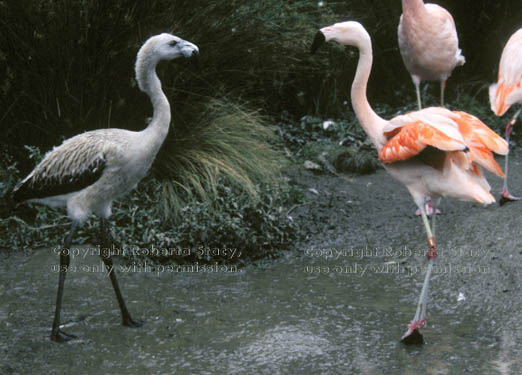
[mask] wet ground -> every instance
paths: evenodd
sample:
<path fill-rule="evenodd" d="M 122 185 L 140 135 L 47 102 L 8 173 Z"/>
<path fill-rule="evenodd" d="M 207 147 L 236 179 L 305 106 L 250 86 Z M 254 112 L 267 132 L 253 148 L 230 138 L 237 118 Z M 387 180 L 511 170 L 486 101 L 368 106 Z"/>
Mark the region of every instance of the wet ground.
<path fill-rule="evenodd" d="M 119 311 L 112 289 L 98 257 L 78 255 L 71 263 L 77 268 L 67 276 L 62 317 L 65 331 L 80 337 L 66 344 L 57 344 L 49 341 L 57 284 L 57 255 L 53 249 L 40 249 L 31 254 L 15 253 L 0 258 L 0 374 L 9 374 L 389 374 L 519 374 L 522 370 L 522 224 L 521 220 L 522 202 L 484 208 L 475 204 L 450 201 L 443 202 L 437 228 L 440 255 L 432 282 L 424 345 L 409 347 L 398 342 L 414 312 L 424 274 L 426 241 L 420 219 L 414 215 L 415 208 L 406 190 L 381 170 L 370 176 L 349 176 L 317 175 L 297 167 L 288 172 L 290 180 L 307 191 L 310 200 L 288 212 L 308 232 L 308 238 L 278 259 L 258 262 L 244 268 L 157 270 L 150 268 L 126 269 L 118 262 L 118 276 L 131 313 L 147 323 L 141 328 L 133 329 L 120 326 Z M 513 193 L 522 193 L 522 156 L 514 154 L 510 184 Z M 501 180 L 488 174 L 495 196 L 499 195 Z"/>

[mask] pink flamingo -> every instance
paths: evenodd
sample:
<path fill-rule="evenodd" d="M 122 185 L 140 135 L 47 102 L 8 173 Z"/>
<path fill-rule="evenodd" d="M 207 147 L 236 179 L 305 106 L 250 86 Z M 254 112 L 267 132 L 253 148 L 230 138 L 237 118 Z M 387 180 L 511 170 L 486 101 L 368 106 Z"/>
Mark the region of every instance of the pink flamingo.
<path fill-rule="evenodd" d="M 501 154 L 507 154 L 507 142 L 490 129 L 477 118 L 464 112 L 450 111 L 441 107 L 433 107 L 397 116 L 388 121 L 377 115 L 370 106 L 367 98 L 366 89 L 373 61 L 371 39 L 364 27 L 356 22 L 344 22 L 323 28 L 318 32 L 312 45 L 312 54 L 323 42 L 332 40 L 344 45 L 356 46 L 359 51 L 359 59 L 351 90 L 351 100 L 356 115 L 361 125 L 379 152 L 379 158 L 389 173 L 407 188 L 420 211 L 426 232 L 429 249 L 427 255 L 429 262 L 415 317 L 408 325 L 408 330 L 402 338 L 405 343 L 421 343 L 423 339 L 418 327 L 425 325 L 429 282 L 437 250 L 434 234 L 436 214 L 430 227 L 424 205 L 427 195 L 437 198 L 446 197 L 485 204 L 494 203 L 495 199 L 490 193 L 490 187 L 482 173 L 481 166 L 503 178 L 503 172 L 494 159 L 491 151 Z"/>
<path fill-rule="evenodd" d="M 455 24 L 452 16 L 446 9 L 434 4 L 424 4 L 423 0 L 402 0 L 403 13 L 401 16 L 398 31 L 399 48 L 405 65 L 412 78 L 416 91 L 419 111 L 421 107 L 420 84 L 421 80 L 440 80 L 440 87 L 441 105 L 444 106 L 444 91 L 447 80 L 455 67 L 465 63 L 465 59 L 458 47 L 458 39 Z"/>
<path fill-rule="evenodd" d="M 489 92 L 491 107 L 492 111 L 498 116 L 502 116 L 513 104 L 517 103 L 522 104 L 522 29 L 517 30 L 508 41 L 502 53 L 499 67 L 498 78 L 498 82 L 490 86 Z M 509 201 L 518 200 L 522 198 L 513 196 L 509 193 L 507 184 L 508 166 L 508 155 L 505 156 L 505 169 L 506 177 L 501 195 L 500 202 L 501 205 Z M 522 109 L 519 109 L 507 124 L 505 129 L 506 139 L 509 147 L 509 140 L 512 129 Z"/>
<path fill-rule="evenodd" d="M 399 49 L 405 65 L 411 76 L 416 89 L 418 109 L 422 108 L 419 88 L 421 80 L 440 80 L 440 88 L 441 105 L 444 106 L 444 91 L 447 79 L 455 67 L 465 63 L 465 59 L 458 47 L 458 39 L 455 24 L 452 16 L 447 10 L 435 4 L 424 4 L 423 0 L 402 0 L 403 13 L 400 19 L 398 30 Z M 426 211 L 429 217 L 433 212 L 440 214 L 439 210 L 432 208 L 431 197 L 427 197 L 425 204 Z M 416 215 L 420 216 L 420 210 L 416 210 Z"/>

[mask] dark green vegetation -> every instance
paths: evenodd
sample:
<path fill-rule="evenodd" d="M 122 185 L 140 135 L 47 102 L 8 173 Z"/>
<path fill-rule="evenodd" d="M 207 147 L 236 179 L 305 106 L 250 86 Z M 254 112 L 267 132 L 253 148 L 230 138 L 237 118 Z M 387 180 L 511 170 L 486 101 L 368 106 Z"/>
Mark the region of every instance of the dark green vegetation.
<path fill-rule="evenodd" d="M 234 263 L 265 256 L 276 256 L 279 250 L 288 247 L 298 236 L 297 226 L 286 214 L 289 205 L 301 203 L 304 197 L 297 189 L 271 181 L 257 185 L 254 189 L 255 196 L 251 196 L 224 178 L 215 181 L 212 199 L 203 199 L 187 195 L 181 190 L 176 193 L 191 200 L 173 210 L 176 215 L 165 212 L 165 207 L 170 207 L 171 202 L 163 202 L 160 197 L 170 200 L 170 193 L 163 192 L 171 187 L 168 181 L 162 183 L 150 176 L 137 189 L 114 205 L 111 221 L 116 228 L 111 232 L 115 246 L 130 257 L 145 256 L 161 261 L 175 260 L 180 263 L 197 261 L 203 263 L 208 261 Z M 10 191 L 21 176 L 15 164 L 8 167 L 8 177 L 0 183 L 0 200 L 3 205 L 0 220 L 0 249 L 7 250 L 28 249 L 61 244 L 64 234 L 70 225 L 70 221 L 62 211 L 57 211 L 38 204 L 13 207 L 7 198 Z M 79 243 L 97 243 L 99 230 L 97 220 L 91 219 L 78 229 L 75 240 Z M 32 159 L 38 161 L 42 156 L 37 148 L 28 148 Z M 233 257 L 226 249 L 234 249 Z"/>
<path fill-rule="evenodd" d="M 1 231 L 9 231 L 1 247 L 41 246 L 60 243 L 68 221 L 42 206 L 15 212 L 7 200 L 10 188 L 35 166 L 24 146 L 29 145 L 45 150 L 80 132 L 105 127 L 119 127 L 134 130 L 143 129 L 152 110 L 147 97 L 137 90 L 132 66 L 139 46 L 151 35 L 168 30 L 200 46 L 202 70 L 197 71 L 183 61 L 162 64 L 158 71 L 173 111 L 173 128 L 153 167 L 152 176 L 137 191 L 116 205 L 114 219 L 124 233 L 113 232 L 118 242 L 139 245 L 154 243 L 160 246 L 194 246 L 199 243 L 245 248 L 255 257 L 265 251 L 283 248 L 300 235 L 284 212 L 302 200 L 300 193 L 280 182 L 279 167 L 285 165 L 284 151 L 293 163 L 309 160 L 340 171 L 372 172 L 377 166 L 374 155 L 351 110 L 349 90 L 358 57 L 351 51 L 332 43 L 311 57 L 308 49 L 318 27 L 353 18 L 363 23 L 373 38 L 374 66 L 368 92 L 370 102 L 384 118 L 414 108 L 414 88 L 398 53 L 396 30 L 401 9 L 399 0 L 336 1 L 286 0 L 251 1 L 237 0 L 200 1 L 62 0 L 0 0 L 0 126 L 3 137 L 0 141 L 0 205 Z M 496 118 L 489 109 L 486 86 L 495 80 L 500 52 L 511 33 L 521 26 L 522 10 L 518 0 L 433 1 L 447 8 L 455 18 L 466 65 L 456 69 L 446 88 L 450 107 L 471 112 L 499 131 L 507 120 Z M 426 106 L 438 103 L 438 84 L 424 85 L 423 99 Z M 95 222 L 90 222 L 80 231 L 81 241 L 94 241 L 90 236 Z M 325 130 L 324 119 L 336 120 Z"/>

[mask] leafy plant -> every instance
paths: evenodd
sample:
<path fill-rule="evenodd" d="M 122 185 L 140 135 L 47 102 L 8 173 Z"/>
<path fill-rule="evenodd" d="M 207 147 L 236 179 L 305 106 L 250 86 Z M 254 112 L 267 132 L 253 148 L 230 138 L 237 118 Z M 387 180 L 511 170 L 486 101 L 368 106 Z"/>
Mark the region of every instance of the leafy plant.
<path fill-rule="evenodd" d="M 259 187 L 260 199 L 253 201 L 243 192 L 219 182 L 217 189 L 217 195 L 213 201 L 194 201 L 180 209 L 182 219 L 175 220 L 164 220 L 158 215 L 154 216 L 150 211 L 143 210 L 131 200 L 124 202 L 119 211 L 114 217 L 115 224 L 114 239 L 128 248 L 135 247 L 151 248 L 151 244 L 169 251 L 151 257 L 163 261 L 170 261 L 174 258 L 177 262 L 210 261 L 231 262 L 276 255 L 282 250 L 287 248 L 300 235 L 297 225 L 285 215 L 289 205 L 295 202 L 296 193 L 294 188 L 279 188 L 266 184 Z M 242 255 L 234 258 L 219 253 L 209 254 L 202 254 L 197 250 L 202 248 L 211 249 L 236 249 L 236 255 Z M 156 192 L 161 186 L 152 186 L 158 182 L 152 180 L 144 187 Z M 181 252 L 182 248 L 189 251 Z"/>
<path fill-rule="evenodd" d="M 368 139 L 363 142 L 358 142 L 342 151 L 338 151 L 329 157 L 334 160 L 332 162 L 338 172 L 353 172 L 361 174 L 368 174 L 373 172 L 382 167 L 377 157 L 377 153 L 373 145 Z"/>

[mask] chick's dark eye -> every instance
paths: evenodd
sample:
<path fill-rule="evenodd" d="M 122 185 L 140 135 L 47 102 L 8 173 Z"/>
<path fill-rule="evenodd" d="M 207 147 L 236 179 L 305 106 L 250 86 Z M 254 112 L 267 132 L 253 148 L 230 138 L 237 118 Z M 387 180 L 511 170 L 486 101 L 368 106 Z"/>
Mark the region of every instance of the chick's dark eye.
<path fill-rule="evenodd" d="M 177 41 L 173 40 L 174 41 L 169 42 L 169 45 L 173 47 L 177 45 Z"/>

